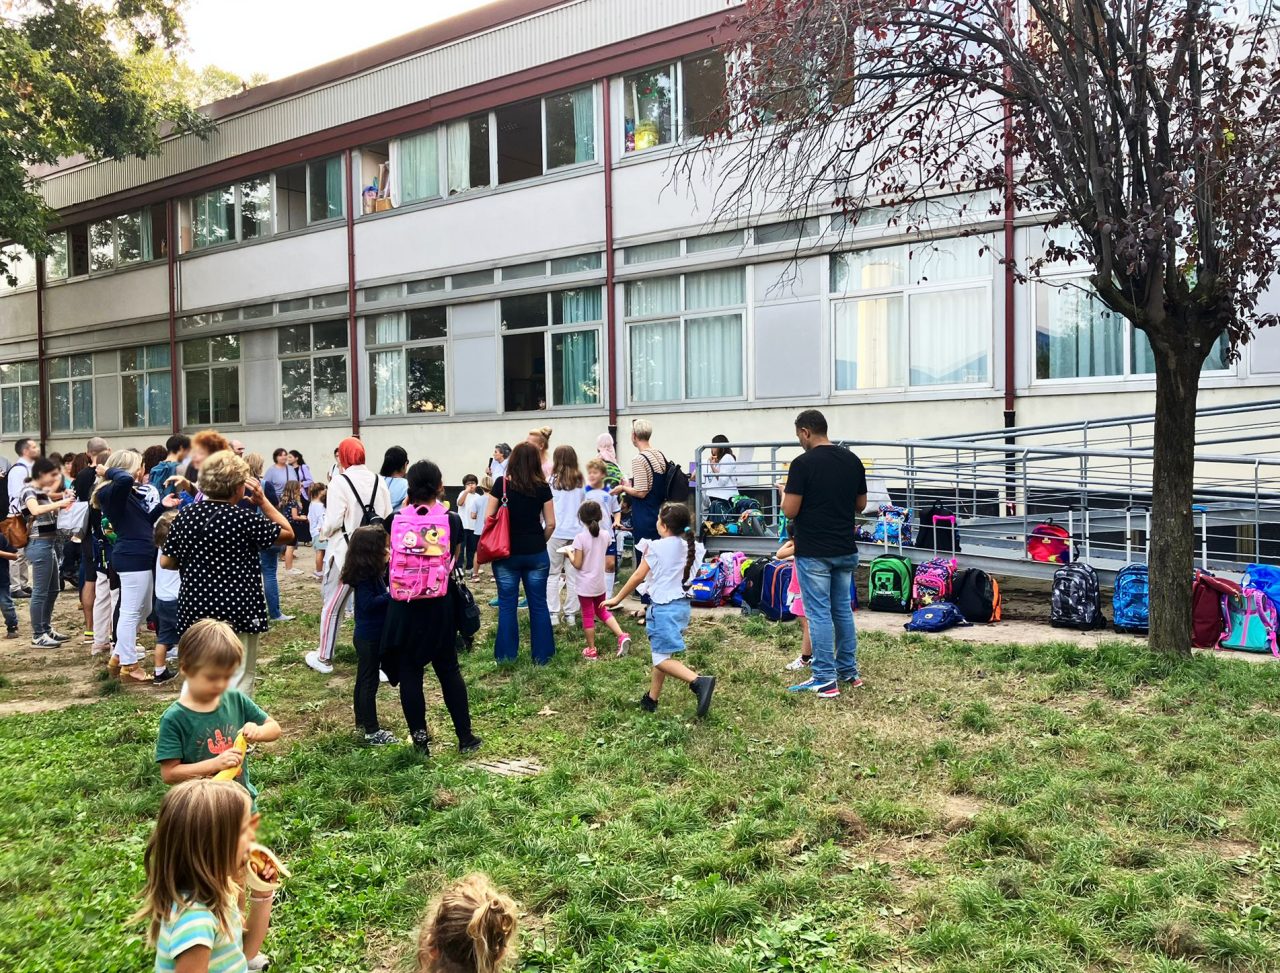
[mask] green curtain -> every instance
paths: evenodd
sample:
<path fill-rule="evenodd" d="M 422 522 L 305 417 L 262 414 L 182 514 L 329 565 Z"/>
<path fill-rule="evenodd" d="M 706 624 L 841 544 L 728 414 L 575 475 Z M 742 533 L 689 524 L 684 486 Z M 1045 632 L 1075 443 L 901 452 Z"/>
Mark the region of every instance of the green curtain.
<path fill-rule="evenodd" d="M 575 163 L 593 162 L 595 157 L 594 110 L 594 87 L 590 86 L 570 92 L 574 122 L 575 150 Z"/>
<path fill-rule="evenodd" d="M 399 143 L 399 183 L 402 202 L 406 203 L 435 198 L 440 195 L 439 166 L 436 131 L 433 130 L 401 139 Z"/>
<path fill-rule="evenodd" d="M 344 196 L 343 164 L 340 157 L 334 157 L 326 161 L 325 181 L 326 197 L 326 218 L 340 218 L 344 212 L 343 202 Z"/>
<path fill-rule="evenodd" d="M 568 406 L 594 405 L 599 402 L 597 331 L 585 331 L 556 334 L 554 340 L 556 355 L 556 377 L 554 392 L 554 404 Z"/>

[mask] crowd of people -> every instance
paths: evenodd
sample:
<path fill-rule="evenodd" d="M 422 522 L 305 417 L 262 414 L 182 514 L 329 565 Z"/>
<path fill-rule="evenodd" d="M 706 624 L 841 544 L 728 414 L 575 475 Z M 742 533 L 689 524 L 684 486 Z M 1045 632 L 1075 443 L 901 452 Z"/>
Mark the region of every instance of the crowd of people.
<path fill-rule="evenodd" d="M 298 544 L 312 543 L 323 602 L 317 646 L 304 657 L 310 668 L 328 674 L 343 618 L 354 613 L 354 718 L 369 746 L 398 742 L 378 721 L 379 682 L 396 685 L 412 746 L 430 752 L 423 679 L 433 668 L 462 753 L 478 750 L 458 654 L 470 648 L 474 602 L 468 588 L 490 568 L 496 587 L 495 659 L 514 664 L 520 653 L 519 610 L 528 609 L 531 662 L 544 666 L 556 653 L 555 627 L 582 628 L 585 660 L 600 660 L 597 628 L 608 628 L 616 657 L 626 655 L 633 640 L 614 615 L 633 593 L 640 596 L 653 669 L 639 707 L 653 713 L 669 676 L 690 687 L 699 718 L 710 709 L 717 681 L 682 661 L 691 613 L 688 586 L 703 555 L 690 505 L 667 499 L 670 461 L 654 444 L 649 421 L 632 423 L 630 476 L 623 476 L 612 437 L 603 433 L 585 465 L 571 444 L 552 445 L 552 429 L 534 429 L 522 443 L 496 445 L 482 475 L 466 474 L 459 494 L 446 499 L 442 469 L 392 446 L 375 474 L 358 437 L 341 440 L 326 483 L 315 480 L 301 453 L 277 449 L 270 463 L 214 430 L 170 437 L 163 446 L 116 450 L 96 436 L 76 455 L 41 457 L 37 442 L 23 439 L 9 472 L 10 516 L 0 526 L 0 602 L 10 639 L 19 627 L 12 598 L 29 598 L 32 646 L 54 650 L 72 639 L 52 627 L 53 606 L 64 583 L 79 588 L 85 643 L 122 680 L 162 684 L 181 674 L 182 692 L 161 719 L 155 756 L 168 792 L 147 855 L 147 905 L 159 970 L 261 969 L 275 872 L 270 860 L 256 872 L 265 891 L 246 897 L 239 891 L 259 817 L 246 759 L 247 745 L 277 739 L 282 729 L 253 699 L 260 636 L 274 623 L 292 620 L 281 607 L 277 572 L 306 573 L 294 565 Z M 861 686 L 849 593 L 857 556 L 853 521 L 866 502 L 865 471 L 855 454 L 830 443 L 823 414 L 807 409 L 794 424 L 803 452 L 777 486 L 792 535 L 781 555 L 796 557 L 794 609 L 806 619 L 806 653 L 788 668 L 811 670 L 791 691 L 836 698 L 841 685 Z M 514 905 L 475 876 L 445 895 L 423 937 L 422 969 L 495 969 L 514 929 Z M 714 496 L 737 494 L 736 460 L 726 438 L 718 437 L 704 488 Z M 478 939 L 474 932 L 478 900 L 504 917 L 495 935 Z M 634 541 L 634 568 L 619 589 L 616 579 L 627 535 Z M 155 632 L 154 670 L 148 675 L 139 636 L 148 627 Z M 470 958 L 461 965 L 439 965 L 455 946 Z"/>

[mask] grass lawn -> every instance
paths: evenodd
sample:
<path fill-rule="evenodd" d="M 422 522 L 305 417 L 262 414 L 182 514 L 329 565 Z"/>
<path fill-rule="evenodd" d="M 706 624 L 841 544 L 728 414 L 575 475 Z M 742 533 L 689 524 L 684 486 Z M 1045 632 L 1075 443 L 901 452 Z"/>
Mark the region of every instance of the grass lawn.
<path fill-rule="evenodd" d="M 1129 643 L 1083 648 L 966 645 L 934 637 L 865 637 L 860 652 L 868 686 L 834 701 L 788 698 L 780 666 L 796 652 L 798 632 L 755 620 L 698 618 L 690 633 L 690 662 L 721 677 L 715 706 L 705 723 L 694 724 L 692 694 L 671 682 L 655 717 L 634 705 L 647 684 L 647 645 L 641 637 L 629 659 L 584 663 L 579 633 L 564 633 L 552 667 L 498 670 L 484 637 L 464 663 L 483 758 L 533 756 L 547 769 L 533 780 L 497 778 L 460 759 L 436 690 L 430 715 L 440 744 L 428 763 L 405 747 L 363 749 L 350 729 L 351 650 L 341 650 L 334 678 L 320 678 L 300 662 L 317 618 L 306 614 L 271 635 L 257 699 L 285 726 L 285 739 L 251 756 L 264 814 L 263 836 L 293 867 L 266 945 L 279 971 L 330 973 L 405 969 L 417 919 L 442 881 L 477 868 L 488 872 L 527 908 L 518 970 L 604 973 L 652 971 L 1174 971 L 1280 969 L 1280 667 L 1214 660 L 1162 661 Z M 126 924 L 142 882 L 142 852 L 163 790 L 151 756 L 162 701 L 147 688 L 106 694 L 91 705 L 0 720 L 0 971 L 137 971 L 151 968 L 139 927 Z M 397 699 L 385 687 L 378 697 L 385 725 L 404 734 Z"/>

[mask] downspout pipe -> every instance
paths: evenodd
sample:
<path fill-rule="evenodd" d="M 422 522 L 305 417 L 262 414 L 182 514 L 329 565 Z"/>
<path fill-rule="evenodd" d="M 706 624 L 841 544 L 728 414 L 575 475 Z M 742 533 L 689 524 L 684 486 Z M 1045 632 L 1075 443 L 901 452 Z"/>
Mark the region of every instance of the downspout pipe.
<path fill-rule="evenodd" d="M 349 354 L 350 368 L 350 409 L 352 436 L 358 436 L 360 432 L 360 416 L 361 400 L 360 396 L 358 344 L 356 309 L 356 272 L 354 222 L 354 205 L 352 190 L 355 184 L 353 172 L 353 154 L 351 148 L 346 148 L 345 153 L 346 188 L 344 198 L 346 214 L 347 245 Z"/>
<path fill-rule="evenodd" d="M 165 205 L 166 233 L 167 237 L 168 341 L 170 361 L 171 395 L 171 423 L 173 435 L 179 433 L 182 425 L 182 397 L 179 383 L 180 375 L 178 359 L 176 328 L 177 295 L 176 250 L 178 238 L 173 200 L 167 199 Z"/>
<path fill-rule="evenodd" d="M 608 336 L 607 385 L 609 416 L 608 426 L 610 435 L 617 441 L 618 413 L 617 362 L 618 352 L 617 312 L 615 293 L 615 259 L 613 213 L 613 137 L 611 84 L 610 77 L 603 78 L 604 94 L 602 119 L 604 153 L 604 223 L 606 314 L 606 325 Z"/>
<path fill-rule="evenodd" d="M 39 389 L 38 394 L 38 432 L 41 454 L 47 454 L 47 442 L 49 434 L 49 405 L 47 364 L 45 351 L 44 328 L 44 259 L 36 259 L 36 334 Z"/>

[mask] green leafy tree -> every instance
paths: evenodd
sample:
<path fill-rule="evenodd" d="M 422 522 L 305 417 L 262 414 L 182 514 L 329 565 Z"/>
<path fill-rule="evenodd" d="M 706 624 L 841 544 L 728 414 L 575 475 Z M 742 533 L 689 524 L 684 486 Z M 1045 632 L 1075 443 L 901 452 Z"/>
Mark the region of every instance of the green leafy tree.
<path fill-rule="evenodd" d="M 143 157 L 158 151 L 164 133 L 176 130 L 208 135 L 213 124 L 193 107 L 179 87 L 154 87 L 138 67 L 138 61 L 154 51 L 171 52 L 183 39 L 180 0 L 0 0 L 0 235 L 40 257 L 48 252 L 47 229 L 56 216 L 40 195 L 36 173 L 63 158 L 81 156 L 90 160 Z M 0 256 L 0 272 L 10 275 L 9 267 Z"/>
<path fill-rule="evenodd" d="M 268 80 L 264 73 L 255 73 L 246 78 L 215 65 L 197 69 L 184 61 L 171 50 L 156 47 L 134 58 L 131 66 L 147 90 L 162 101 L 182 103 L 197 106 L 204 106 L 241 93 Z"/>

